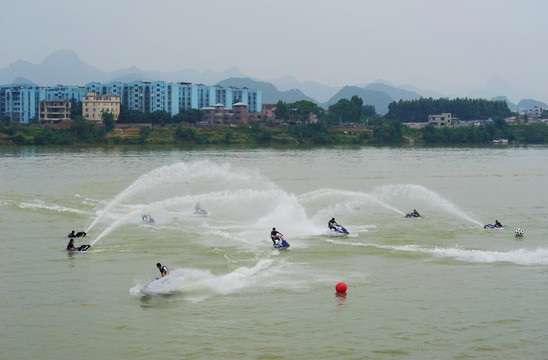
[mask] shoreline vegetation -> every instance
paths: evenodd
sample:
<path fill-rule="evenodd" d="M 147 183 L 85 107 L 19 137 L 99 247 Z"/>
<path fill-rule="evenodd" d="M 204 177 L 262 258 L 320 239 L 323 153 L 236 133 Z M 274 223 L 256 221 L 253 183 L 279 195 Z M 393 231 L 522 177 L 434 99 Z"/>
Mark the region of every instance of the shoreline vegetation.
<path fill-rule="evenodd" d="M 499 127 L 490 124 L 477 127 L 449 128 L 436 128 L 430 125 L 419 129 L 411 128 L 395 121 L 375 126 L 333 126 L 328 128 L 320 124 L 277 126 L 260 124 L 231 126 L 194 126 L 187 124 L 170 125 L 128 124 L 117 126 L 108 131 L 103 127 L 84 120 L 75 122 L 67 127 L 35 125 L 13 125 L 0 127 L 0 145 L 63 145 L 67 146 L 104 145 L 185 145 L 200 146 L 205 145 L 282 146 L 321 146 L 326 145 L 399 146 L 458 145 L 466 145 L 495 143 L 500 139 L 505 139 L 509 143 L 536 144 L 544 144 L 548 142 L 548 124 L 522 124 Z"/>
<path fill-rule="evenodd" d="M 72 121 L 56 124 L 40 124 L 36 120 L 30 124 L 13 123 L 8 115 L 0 119 L 0 145 L 184 145 L 303 146 L 346 145 L 404 146 L 461 145 L 504 143 L 544 144 L 548 142 L 548 125 L 544 123 L 529 123 L 526 114 L 522 122 L 519 115 L 510 111 L 505 101 L 491 101 L 480 99 L 426 99 L 392 102 L 386 115 L 382 116 L 376 113 L 374 106 L 364 104 L 362 99 L 355 95 L 350 100 L 342 99 L 325 110 L 310 101 L 298 101 L 290 104 L 280 101 L 275 105 L 275 120 L 265 116 L 248 124 L 200 125 L 203 115 L 199 110 L 182 110 L 178 115 L 170 116 L 165 110 L 148 113 L 122 108 L 116 122 L 112 113 L 102 112 L 102 123 L 91 122 L 82 116 L 81 103 L 73 102 L 71 113 Z M 440 114 L 445 112 L 452 113 L 454 117 L 470 125 L 455 127 L 436 127 L 427 124 L 429 114 Z M 411 120 L 427 126 L 411 127 L 406 123 Z M 518 122 L 508 123 L 504 120 L 510 117 Z M 541 116 L 548 117 L 548 111 L 544 111 Z M 473 119 L 491 119 L 488 121 L 478 121 Z"/>

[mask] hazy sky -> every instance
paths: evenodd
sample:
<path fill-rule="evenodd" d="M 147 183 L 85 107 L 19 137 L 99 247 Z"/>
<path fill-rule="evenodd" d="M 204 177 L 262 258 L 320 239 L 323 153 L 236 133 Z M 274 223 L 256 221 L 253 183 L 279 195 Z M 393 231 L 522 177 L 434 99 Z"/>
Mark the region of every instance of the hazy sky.
<path fill-rule="evenodd" d="M 80 59 L 102 70 L 111 71 L 135 65 L 144 70 L 172 71 L 190 68 L 221 71 L 236 66 L 246 75 L 263 80 L 290 75 L 301 81 L 311 80 L 334 86 L 362 84 L 382 79 L 397 85 L 406 84 L 450 94 L 465 88 L 481 88 L 495 75 L 524 91 L 525 95 L 548 101 L 548 0 L 312 0 L 146 0 L 0 0 L 0 69 L 19 59 L 37 64 L 57 49 L 73 49 Z"/>

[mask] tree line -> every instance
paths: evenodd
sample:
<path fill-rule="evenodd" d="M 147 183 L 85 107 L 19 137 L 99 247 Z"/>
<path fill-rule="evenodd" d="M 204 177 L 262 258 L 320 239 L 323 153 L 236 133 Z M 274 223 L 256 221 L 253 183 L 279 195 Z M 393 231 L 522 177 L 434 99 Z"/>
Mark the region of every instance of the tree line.
<path fill-rule="evenodd" d="M 202 112 L 194 109 L 184 110 L 173 116 L 165 111 L 145 113 L 122 107 L 118 120 L 110 113 L 103 113 L 101 127 L 82 117 L 80 104 L 74 104 L 75 117 L 69 128 L 41 128 L 33 132 L 23 125 L 12 124 L 8 115 L 0 119 L 1 131 L 7 134 L 9 142 L 17 144 L 40 145 L 55 144 L 68 145 L 76 143 L 116 143 L 143 144 L 151 142 L 150 137 L 153 131 L 155 140 L 168 143 L 211 144 L 308 144 L 317 145 L 340 144 L 359 144 L 396 145 L 404 143 L 405 138 L 414 139 L 415 143 L 434 144 L 474 144 L 485 143 L 499 137 L 527 143 L 544 143 L 548 138 L 547 126 L 543 125 L 526 128 L 522 126 L 508 126 L 503 118 L 512 114 L 504 101 L 490 101 L 478 99 L 423 99 L 390 103 L 388 115 L 383 116 L 376 114 L 374 106 L 365 104 L 359 96 L 355 95 L 348 99 L 341 99 L 326 110 L 311 101 L 277 102 L 274 120 L 264 117 L 247 125 L 243 124 L 235 127 L 198 127 L 192 126 L 202 120 Z M 494 123 L 477 127 L 455 128 L 436 128 L 429 126 L 419 129 L 412 129 L 404 125 L 404 121 L 416 120 L 427 121 L 428 115 L 450 112 L 461 119 L 494 118 Z M 150 123 L 152 127 L 141 127 L 137 138 L 121 138 L 111 133 L 116 123 L 127 124 Z"/>
<path fill-rule="evenodd" d="M 428 98 L 422 98 L 415 100 L 400 100 L 389 104 L 387 113 L 384 118 L 402 122 L 428 122 L 428 115 L 447 113 L 451 113 L 453 117 L 463 120 L 494 119 L 499 118 L 503 119 L 512 115 L 512 113 L 505 100 L 499 100 L 493 101 L 482 99 L 456 98 L 451 100 L 446 98 L 435 99 Z"/>

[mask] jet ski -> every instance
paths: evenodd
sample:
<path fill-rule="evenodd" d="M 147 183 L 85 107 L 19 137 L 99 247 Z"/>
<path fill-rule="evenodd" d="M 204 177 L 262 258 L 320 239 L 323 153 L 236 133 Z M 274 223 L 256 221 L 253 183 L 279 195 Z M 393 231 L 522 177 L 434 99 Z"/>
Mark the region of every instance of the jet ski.
<path fill-rule="evenodd" d="M 497 226 L 494 224 L 486 224 L 485 226 L 484 224 L 484 229 L 505 229 L 501 226 Z"/>
<path fill-rule="evenodd" d="M 273 247 L 277 249 L 285 249 L 289 247 L 290 247 L 290 245 L 281 234 L 278 234 L 278 236 L 274 241 Z"/>
<path fill-rule="evenodd" d="M 421 218 L 423 217 L 419 215 L 414 213 L 409 213 L 404 216 L 407 218 Z"/>
<path fill-rule="evenodd" d="M 81 232 L 74 233 L 74 231 L 67 236 L 70 238 L 76 238 L 85 237 L 87 235 L 86 232 L 81 231 Z"/>
<path fill-rule="evenodd" d="M 194 214 L 199 215 L 207 215 L 208 213 L 205 209 L 201 208 L 200 204 L 198 202 L 195 206 L 195 210 Z"/>
<path fill-rule="evenodd" d="M 336 233 L 345 234 L 349 234 L 349 232 L 341 225 L 337 225 L 335 226 L 330 228 L 330 230 L 335 232 Z"/>
<path fill-rule="evenodd" d="M 208 213 L 205 209 L 199 208 L 195 210 L 194 214 L 201 215 L 207 215 Z"/>
<path fill-rule="evenodd" d="M 68 251 L 78 252 L 82 252 L 87 251 L 90 247 L 91 249 L 91 245 L 89 244 L 84 244 L 86 245 L 82 245 L 77 248 L 76 248 Z"/>
<path fill-rule="evenodd" d="M 146 214 L 142 216 L 142 219 L 143 223 L 148 224 L 154 224 L 155 222 L 155 221 L 150 215 L 146 215 Z"/>

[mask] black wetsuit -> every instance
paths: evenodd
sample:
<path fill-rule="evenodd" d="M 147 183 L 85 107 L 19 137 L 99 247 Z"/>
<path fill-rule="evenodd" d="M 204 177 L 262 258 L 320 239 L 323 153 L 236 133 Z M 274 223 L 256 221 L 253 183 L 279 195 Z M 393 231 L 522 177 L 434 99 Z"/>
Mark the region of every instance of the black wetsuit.
<path fill-rule="evenodd" d="M 276 244 L 276 239 L 278 238 L 278 234 L 282 235 L 278 231 L 274 230 L 272 231 L 271 232 L 271 238 L 274 244 Z"/>

